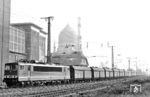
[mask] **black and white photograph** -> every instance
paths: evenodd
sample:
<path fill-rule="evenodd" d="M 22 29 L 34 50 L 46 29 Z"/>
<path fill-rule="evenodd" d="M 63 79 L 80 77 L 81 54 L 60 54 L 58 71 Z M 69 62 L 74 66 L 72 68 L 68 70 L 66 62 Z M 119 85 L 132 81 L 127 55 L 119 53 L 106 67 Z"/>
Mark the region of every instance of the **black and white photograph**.
<path fill-rule="evenodd" d="M 150 97 L 150 0 L 0 0 L 0 97 Z"/>

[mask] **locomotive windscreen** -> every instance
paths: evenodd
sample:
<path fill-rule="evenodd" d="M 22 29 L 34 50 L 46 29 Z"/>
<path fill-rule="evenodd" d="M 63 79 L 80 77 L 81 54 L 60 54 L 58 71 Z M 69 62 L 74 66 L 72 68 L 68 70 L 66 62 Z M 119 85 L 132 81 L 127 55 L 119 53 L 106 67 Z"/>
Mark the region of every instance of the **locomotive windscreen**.
<path fill-rule="evenodd" d="M 5 68 L 4 75 L 17 75 L 18 64 L 16 63 L 7 63 L 6 65 L 5 63 Z"/>
<path fill-rule="evenodd" d="M 6 63 L 5 66 L 5 70 L 17 70 L 18 64 L 19 63 Z"/>

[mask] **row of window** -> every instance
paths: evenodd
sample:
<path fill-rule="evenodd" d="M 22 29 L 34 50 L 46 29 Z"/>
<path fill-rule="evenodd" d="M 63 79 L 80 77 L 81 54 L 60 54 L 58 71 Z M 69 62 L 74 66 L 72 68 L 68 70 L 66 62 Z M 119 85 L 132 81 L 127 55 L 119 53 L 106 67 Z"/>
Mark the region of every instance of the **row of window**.
<path fill-rule="evenodd" d="M 44 62 L 45 60 L 45 40 L 46 42 L 45 36 L 38 35 L 40 34 L 34 31 L 31 32 L 31 39 L 30 43 L 25 43 L 29 41 L 26 41 L 26 38 L 29 38 L 28 36 L 29 36 L 28 34 L 27 37 L 26 36 L 26 32 L 23 29 L 11 26 L 10 25 L 9 38 L 9 49 L 10 51 L 24 54 L 26 53 L 26 49 L 28 49 L 30 50 L 31 48 L 31 54 L 30 52 L 31 59 L 39 60 Z M 28 47 L 26 48 L 26 44 L 31 44 L 31 47 Z"/>
<path fill-rule="evenodd" d="M 62 72 L 62 68 L 60 67 L 44 67 L 38 66 L 34 66 L 33 69 L 33 71 L 40 72 Z M 20 66 L 20 70 L 23 70 L 24 68 L 24 66 Z M 28 70 L 30 71 L 30 68 L 29 70 L 30 66 L 28 66 Z"/>
<path fill-rule="evenodd" d="M 43 61 L 44 63 L 45 59 L 45 38 L 41 36 L 39 38 L 39 54 L 40 58 L 39 56 L 40 61 Z"/>
<path fill-rule="evenodd" d="M 38 66 L 34 66 L 33 69 L 33 71 L 40 72 L 62 72 L 62 68 L 60 67 L 46 67 Z M 5 66 L 5 70 L 17 70 L 17 65 L 15 64 L 6 64 Z M 25 68 L 25 66 L 21 65 L 19 67 L 20 70 L 24 70 Z M 31 70 L 31 66 L 28 66 L 28 70 L 30 71 Z"/>
<path fill-rule="evenodd" d="M 44 72 L 62 72 L 62 68 L 60 67 L 44 67 L 36 66 L 32 69 L 35 71 Z"/>
<path fill-rule="evenodd" d="M 14 27 L 11 27 L 10 25 L 10 30 L 9 37 L 10 35 L 9 44 L 9 49 L 12 51 L 21 53 L 25 53 L 25 32 L 22 30 L 18 29 Z"/>

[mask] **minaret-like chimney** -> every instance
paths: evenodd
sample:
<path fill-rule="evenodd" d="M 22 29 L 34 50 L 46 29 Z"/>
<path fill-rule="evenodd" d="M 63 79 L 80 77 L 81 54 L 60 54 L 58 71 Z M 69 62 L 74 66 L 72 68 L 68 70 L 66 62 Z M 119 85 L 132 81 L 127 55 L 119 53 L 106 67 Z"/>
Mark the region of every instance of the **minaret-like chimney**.
<path fill-rule="evenodd" d="M 56 51 L 56 45 L 54 40 L 54 47 L 53 45 L 54 49 L 53 47 L 53 53 L 57 52 Z"/>
<path fill-rule="evenodd" d="M 81 25 L 80 23 L 81 19 L 82 18 L 78 17 L 78 51 L 81 51 L 82 48 L 80 47 L 82 46 L 81 43 L 81 35 L 80 31 Z"/>

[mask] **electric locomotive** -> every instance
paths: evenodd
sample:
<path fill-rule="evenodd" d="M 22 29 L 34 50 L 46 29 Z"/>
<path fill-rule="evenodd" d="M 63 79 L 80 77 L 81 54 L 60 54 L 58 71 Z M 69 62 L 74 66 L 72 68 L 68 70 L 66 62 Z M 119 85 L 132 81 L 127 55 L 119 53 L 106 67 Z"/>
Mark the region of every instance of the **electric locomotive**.
<path fill-rule="evenodd" d="M 68 66 L 58 66 L 53 64 L 53 65 L 44 64 L 28 63 L 18 62 L 14 62 L 16 63 L 9 63 L 5 64 L 4 78 L 4 82 L 9 86 L 15 85 L 19 85 L 36 84 L 45 84 L 53 82 L 62 82 L 70 80 L 70 70 Z"/>
<path fill-rule="evenodd" d="M 69 83 L 83 81 L 99 80 L 104 79 L 118 78 L 123 77 L 127 77 L 134 76 L 136 75 L 135 71 L 130 70 L 130 71 L 123 70 L 117 69 L 104 68 L 100 68 L 84 66 L 68 66 L 52 64 L 51 65 L 47 64 L 37 63 L 19 62 L 15 62 L 13 63 L 6 63 L 5 65 L 4 76 L 4 80 L 3 80 L 7 85 L 8 86 L 17 86 L 36 85 L 41 85 L 45 84 L 46 85 L 56 83 Z"/>

